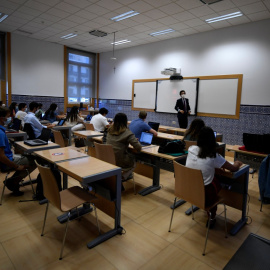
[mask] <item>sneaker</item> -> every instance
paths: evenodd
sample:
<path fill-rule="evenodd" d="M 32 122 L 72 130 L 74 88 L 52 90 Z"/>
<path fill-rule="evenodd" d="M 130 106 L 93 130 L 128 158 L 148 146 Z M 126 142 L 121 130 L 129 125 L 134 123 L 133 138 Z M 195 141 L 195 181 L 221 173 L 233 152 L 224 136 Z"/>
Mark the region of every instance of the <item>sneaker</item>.
<path fill-rule="evenodd" d="M 12 195 L 16 197 L 24 195 L 24 192 L 17 190 L 18 191 L 13 191 Z"/>
<path fill-rule="evenodd" d="M 214 227 L 216 222 L 216 218 L 212 219 L 210 219 L 210 223 L 209 229 L 213 229 Z M 207 220 L 206 227 L 208 227 L 208 222 L 209 220 Z"/>

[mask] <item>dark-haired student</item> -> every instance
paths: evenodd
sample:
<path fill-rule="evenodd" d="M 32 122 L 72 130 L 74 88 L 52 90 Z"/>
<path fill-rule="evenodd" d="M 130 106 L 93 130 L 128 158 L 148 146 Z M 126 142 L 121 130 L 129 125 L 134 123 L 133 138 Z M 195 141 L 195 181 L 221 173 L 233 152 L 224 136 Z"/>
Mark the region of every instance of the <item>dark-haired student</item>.
<path fill-rule="evenodd" d="M 53 124 L 57 124 L 57 122 L 61 119 L 65 118 L 67 116 L 63 115 L 59 115 L 58 112 L 58 108 L 57 104 L 53 103 L 52 103 L 49 108 L 45 113 L 44 119 L 49 121 L 49 122 Z"/>
<path fill-rule="evenodd" d="M 24 124 L 24 119 L 27 114 L 27 104 L 25 103 L 20 103 L 18 107 L 19 110 L 18 111 L 15 116 L 15 118 L 19 118 L 17 119 L 21 120 L 21 124 L 23 128 Z"/>
<path fill-rule="evenodd" d="M 243 163 L 239 161 L 236 161 L 232 164 L 225 160 L 225 158 L 216 152 L 216 143 L 215 136 L 213 130 L 209 127 L 203 127 L 200 132 L 198 137 L 197 144 L 189 147 L 188 151 L 188 155 L 186 163 L 186 167 L 197 169 L 202 171 L 203 178 L 205 187 L 205 205 L 208 206 L 213 204 L 217 199 L 217 195 L 221 188 L 220 184 L 218 180 L 215 176 L 215 168 L 222 168 L 227 169 L 232 172 L 234 172 L 238 170 Z M 215 219 L 217 207 L 214 207 L 211 211 L 210 229 L 215 225 L 216 219 Z"/>
<path fill-rule="evenodd" d="M 108 130 L 104 135 L 104 139 L 106 144 L 111 144 L 113 148 L 116 160 L 116 165 L 122 168 L 122 180 L 130 179 L 129 178 L 133 171 L 135 167 L 135 159 L 133 155 L 128 152 L 128 148 L 130 143 L 139 153 L 141 150 L 141 145 L 138 141 L 133 133 L 128 129 L 127 124 L 127 115 L 123 113 L 119 113 L 115 115 L 113 123 Z"/>
<path fill-rule="evenodd" d="M 203 120 L 199 118 L 195 118 L 191 123 L 189 128 L 185 132 L 183 140 L 193 141 L 197 141 L 200 130 L 204 127 L 205 127 L 205 124 Z"/>
<path fill-rule="evenodd" d="M 24 122 L 27 123 L 31 124 L 32 127 L 36 138 L 38 138 L 41 134 L 43 128 L 51 128 L 55 125 L 51 124 L 50 124 L 46 126 L 41 124 L 39 120 L 36 118 L 35 113 L 36 112 L 38 107 L 38 103 L 36 102 L 31 102 L 29 105 L 29 110 L 30 110 L 26 116 L 25 115 Z"/>
<path fill-rule="evenodd" d="M 108 110 L 105 108 L 100 108 L 99 113 L 93 116 L 90 122 L 92 124 L 93 124 L 95 131 L 103 132 L 107 126 L 108 128 L 109 126 L 109 122 L 107 120 L 106 115 L 108 114 Z"/>
<path fill-rule="evenodd" d="M 22 179 L 27 176 L 26 167 L 30 174 L 36 167 L 34 160 L 32 156 L 28 156 L 14 155 L 11 150 L 8 139 L 6 135 L 4 126 L 6 122 L 10 115 L 10 110 L 4 107 L 0 107 L 0 166 L 2 171 L 8 171 L 13 169 L 16 172 L 12 176 L 6 180 L 6 186 L 9 190 L 13 191 L 13 196 L 20 196 L 24 194 L 23 192 L 19 191 L 19 184 Z"/>

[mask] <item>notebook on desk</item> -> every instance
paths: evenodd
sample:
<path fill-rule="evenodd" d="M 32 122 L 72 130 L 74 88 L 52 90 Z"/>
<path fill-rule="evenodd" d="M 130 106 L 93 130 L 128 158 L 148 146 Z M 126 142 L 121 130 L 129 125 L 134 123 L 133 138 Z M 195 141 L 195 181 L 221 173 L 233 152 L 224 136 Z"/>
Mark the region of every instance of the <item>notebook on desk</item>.
<path fill-rule="evenodd" d="M 24 144 L 31 146 L 35 146 L 46 145 L 49 143 L 43 140 L 37 139 L 33 139 L 35 140 L 28 140 L 24 141 Z"/>
<path fill-rule="evenodd" d="M 143 132 L 142 131 L 141 136 L 139 141 L 142 146 L 147 146 L 151 145 L 152 141 L 153 135 L 152 133 Z"/>

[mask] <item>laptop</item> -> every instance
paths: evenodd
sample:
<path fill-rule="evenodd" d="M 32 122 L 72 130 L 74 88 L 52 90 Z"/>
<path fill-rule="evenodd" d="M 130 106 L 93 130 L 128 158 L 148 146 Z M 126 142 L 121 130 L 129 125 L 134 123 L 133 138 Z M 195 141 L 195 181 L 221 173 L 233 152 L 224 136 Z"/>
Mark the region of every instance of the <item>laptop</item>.
<path fill-rule="evenodd" d="M 24 144 L 31 146 L 36 146 L 47 145 L 48 143 L 48 141 L 46 141 L 39 139 L 35 139 L 33 140 L 28 140 L 24 141 Z"/>
<path fill-rule="evenodd" d="M 156 131 L 158 131 L 160 123 L 156 122 L 148 122 L 148 125 L 153 129 Z"/>
<path fill-rule="evenodd" d="M 64 122 L 65 124 L 66 119 L 60 119 L 57 125 L 58 126 L 63 126 Z"/>
<path fill-rule="evenodd" d="M 141 136 L 139 141 L 142 146 L 147 146 L 151 145 L 153 137 L 153 134 L 151 133 L 143 132 L 142 131 Z"/>
<path fill-rule="evenodd" d="M 217 132 L 215 130 L 214 132 L 215 138 L 217 136 Z"/>

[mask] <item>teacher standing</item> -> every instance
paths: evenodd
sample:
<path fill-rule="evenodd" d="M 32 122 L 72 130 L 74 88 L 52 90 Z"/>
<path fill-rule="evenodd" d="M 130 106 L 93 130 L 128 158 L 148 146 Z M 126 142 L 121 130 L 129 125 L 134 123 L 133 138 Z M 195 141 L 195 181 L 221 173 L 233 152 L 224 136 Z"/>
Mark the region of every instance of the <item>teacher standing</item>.
<path fill-rule="evenodd" d="M 181 90 L 180 93 L 181 98 L 177 100 L 175 107 L 175 109 L 178 113 L 177 114 L 179 126 L 181 128 L 186 129 L 188 125 L 188 116 L 191 112 L 189 104 L 189 100 L 185 98 L 186 93 L 185 90 Z"/>

